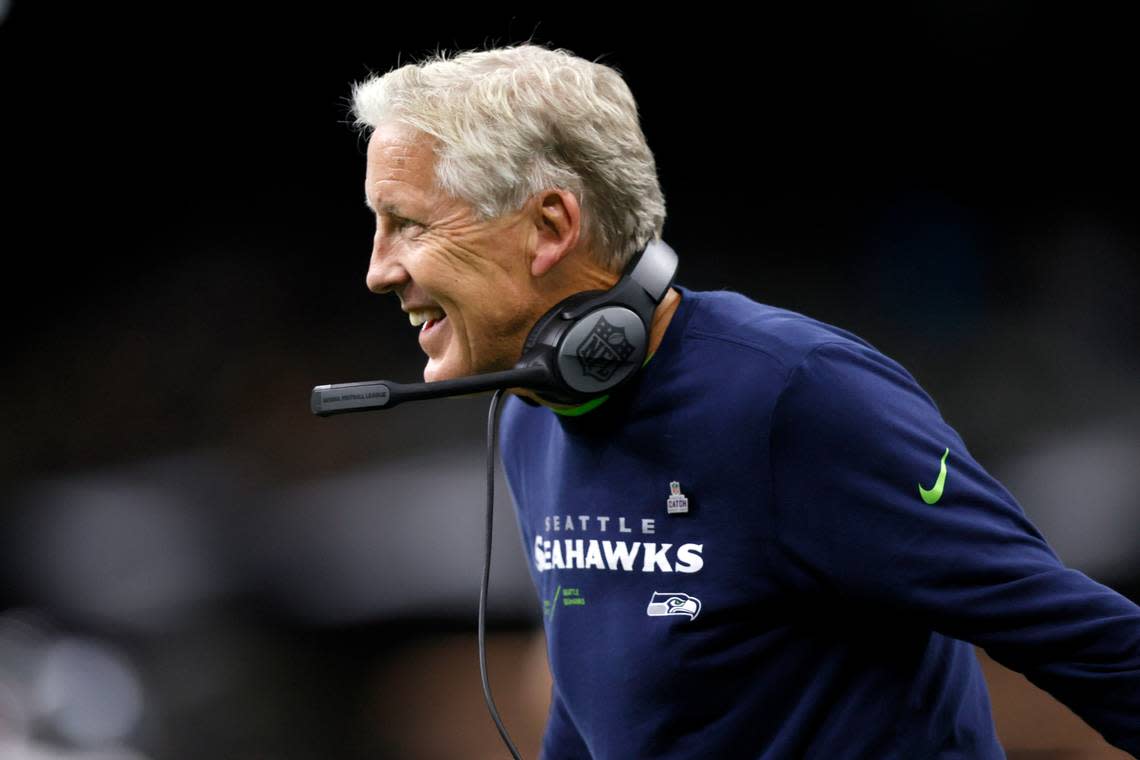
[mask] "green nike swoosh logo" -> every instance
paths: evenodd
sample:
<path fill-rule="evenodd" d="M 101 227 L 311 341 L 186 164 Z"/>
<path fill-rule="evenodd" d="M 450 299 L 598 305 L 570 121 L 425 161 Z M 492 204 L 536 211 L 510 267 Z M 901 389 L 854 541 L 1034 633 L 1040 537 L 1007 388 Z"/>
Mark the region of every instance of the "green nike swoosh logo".
<path fill-rule="evenodd" d="M 921 498 L 926 504 L 931 505 L 937 503 L 942 496 L 947 472 L 946 460 L 950 450 L 947 447 L 941 459 L 939 474 L 931 490 L 925 489 L 919 482 L 918 487 Z"/>

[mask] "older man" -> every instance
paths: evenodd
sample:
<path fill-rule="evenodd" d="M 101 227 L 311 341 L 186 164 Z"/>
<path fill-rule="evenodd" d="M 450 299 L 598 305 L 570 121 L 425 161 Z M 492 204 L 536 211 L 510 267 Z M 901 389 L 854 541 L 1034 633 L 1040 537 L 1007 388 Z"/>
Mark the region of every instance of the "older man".
<path fill-rule="evenodd" d="M 503 426 L 504 462 L 544 616 L 554 688 L 542 753 L 548 758 L 847 757 L 1002 757 L 972 642 L 1058 696 L 1117 746 L 1140 753 L 1140 609 L 1110 590 L 1063 566 L 1011 497 L 977 462 L 907 371 L 850 332 L 728 292 L 700 293 L 677 286 L 660 303 L 650 324 L 649 360 L 631 384 L 577 406 L 540 404 L 525 390 L 506 404 Z M 633 98 L 616 71 L 562 52 L 526 45 L 409 65 L 359 85 L 354 92 L 357 121 L 371 129 L 365 190 L 377 224 L 367 282 L 374 292 L 395 292 L 419 332 L 429 381 L 509 368 L 519 359 L 528 331 L 555 303 L 576 292 L 610 288 L 641 249 L 661 233 L 665 206 Z"/>

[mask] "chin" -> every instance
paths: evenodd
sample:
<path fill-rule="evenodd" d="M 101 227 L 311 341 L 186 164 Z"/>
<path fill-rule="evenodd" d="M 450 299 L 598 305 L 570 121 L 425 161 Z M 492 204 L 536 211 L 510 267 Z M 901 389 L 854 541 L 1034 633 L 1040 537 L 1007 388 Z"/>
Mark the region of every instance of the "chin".
<path fill-rule="evenodd" d="M 435 382 L 454 379 L 473 374 L 469 371 L 464 371 L 452 362 L 429 360 L 425 367 L 423 375 L 425 382 Z"/>

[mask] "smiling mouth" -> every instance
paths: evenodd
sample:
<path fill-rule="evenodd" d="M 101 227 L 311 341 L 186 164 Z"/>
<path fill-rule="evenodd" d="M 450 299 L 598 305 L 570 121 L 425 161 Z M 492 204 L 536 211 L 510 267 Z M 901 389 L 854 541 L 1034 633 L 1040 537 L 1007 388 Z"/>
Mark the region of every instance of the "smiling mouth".
<path fill-rule="evenodd" d="M 429 357 L 440 357 L 445 350 L 447 341 L 447 315 L 437 304 L 421 308 L 409 309 L 408 314 L 411 325 L 420 328 L 418 338 L 420 346 Z"/>
<path fill-rule="evenodd" d="M 421 331 L 428 331 L 446 319 L 446 315 L 443 310 L 435 307 L 431 307 L 423 309 L 415 309 L 408 312 L 409 320 L 413 327 L 422 327 Z"/>

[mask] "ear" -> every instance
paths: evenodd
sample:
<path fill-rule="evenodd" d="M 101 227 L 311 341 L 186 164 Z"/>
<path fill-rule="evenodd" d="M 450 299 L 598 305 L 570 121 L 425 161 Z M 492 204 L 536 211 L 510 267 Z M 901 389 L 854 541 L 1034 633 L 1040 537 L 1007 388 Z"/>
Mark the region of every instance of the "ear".
<path fill-rule="evenodd" d="M 562 189 L 548 189 L 534 196 L 534 207 L 532 217 L 537 233 L 532 254 L 531 273 L 536 277 L 541 277 L 549 271 L 574 249 L 579 239 L 581 219 L 581 210 L 577 199 L 573 193 Z"/>

